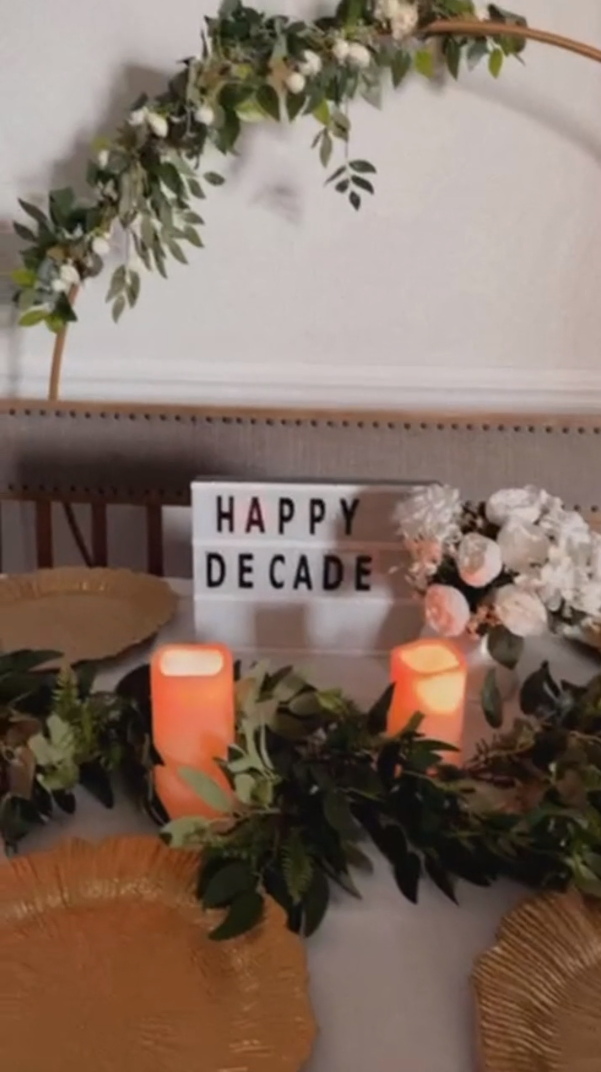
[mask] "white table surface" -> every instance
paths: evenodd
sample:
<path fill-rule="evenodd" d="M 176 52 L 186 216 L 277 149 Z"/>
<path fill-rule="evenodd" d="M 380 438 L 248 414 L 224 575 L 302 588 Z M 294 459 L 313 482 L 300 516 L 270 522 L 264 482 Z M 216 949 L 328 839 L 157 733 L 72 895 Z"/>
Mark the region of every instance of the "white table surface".
<path fill-rule="evenodd" d="M 361 902 L 338 892 L 322 927 L 307 943 L 311 994 L 320 1034 L 306 1072 L 475 1072 L 475 1008 L 469 982 L 474 959 L 492 944 L 501 916 L 526 894 L 524 890 L 505 881 L 485 891 L 462 883 L 459 888 L 459 907 L 446 899 L 428 880 L 421 883 L 419 905 L 413 906 L 400 895 L 386 863 L 376 856 L 374 875 L 358 879 L 365 898 Z M 21 853 L 48 848 L 67 835 L 94 839 L 109 835 L 157 831 L 149 820 L 124 799 L 109 811 L 80 790 L 76 815 L 61 816 L 23 841 Z M 371 702 L 387 684 L 387 667 L 384 660 L 338 656 L 300 658 L 277 653 L 278 664 L 292 661 L 306 669 L 317 684 L 341 685 L 359 701 Z M 525 672 L 532 670 L 546 657 L 557 676 L 584 683 L 595 671 L 596 661 L 554 641 L 545 641 L 527 652 Z M 180 611 L 155 642 L 193 640 L 192 607 L 187 583 L 173 582 L 180 596 Z M 99 676 L 99 686 L 112 686 L 127 671 L 147 659 L 150 644 L 114 664 Z M 468 737 L 479 737 L 481 726 L 470 725 Z"/>

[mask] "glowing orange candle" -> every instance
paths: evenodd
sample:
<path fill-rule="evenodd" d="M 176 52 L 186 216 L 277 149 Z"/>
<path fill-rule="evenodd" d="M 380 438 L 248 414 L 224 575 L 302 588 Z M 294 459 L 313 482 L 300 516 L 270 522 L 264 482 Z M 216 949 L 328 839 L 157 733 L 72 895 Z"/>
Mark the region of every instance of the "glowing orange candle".
<path fill-rule="evenodd" d="M 155 789 L 171 819 L 194 815 L 213 817 L 215 813 L 182 779 L 178 772 L 181 767 L 188 767 L 204 772 L 227 791 L 229 785 L 214 759 L 226 758 L 228 748 L 235 739 L 235 710 L 232 653 L 222 645 L 168 645 L 155 652 L 151 661 L 151 681 L 153 742 L 165 765 L 155 767 Z"/>
<path fill-rule="evenodd" d="M 414 713 L 419 712 L 425 717 L 419 731 L 428 737 L 461 748 L 463 732 L 467 669 L 463 656 L 453 644 L 443 639 L 422 639 L 393 650 L 391 654 L 391 679 L 395 686 L 392 704 L 388 716 L 388 733 L 393 734 L 400 732 Z M 449 752 L 444 757 L 447 762 L 459 762 L 461 753 Z"/>

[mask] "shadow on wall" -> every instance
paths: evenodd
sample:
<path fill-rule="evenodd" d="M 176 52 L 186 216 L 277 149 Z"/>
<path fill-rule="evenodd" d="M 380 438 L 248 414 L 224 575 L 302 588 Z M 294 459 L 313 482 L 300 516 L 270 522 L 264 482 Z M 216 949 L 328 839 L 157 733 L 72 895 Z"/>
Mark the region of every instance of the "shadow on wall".
<path fill-rule="evenodd" d="M 144 94 L 152 98 L 162 93 L 176 68 L 169 71 L 129 64 L 115 81 L 113 90 L 97 122 L 77 132 L 65 156 L 54 164 L 49 173 L 38 173 L 27 177 L 23 189 L 36 191 L 71 186 L 81 198 L 90 193 L 86 181 L 86 171 L 92 143 L 98 136 L 114 134 L 135 102 Z M 277 176 L 268 181 L 251 196 L 251 203 L 261 204 L 294 224 L 301 220 L 300 190 L 298 186 L 287 178 Z M 243 133 L 236 156 L 231 156 L 228 171 L 228 179 L 233 186 L 242 173 L 258 137 L 264 137 L 267 129 L 270 137 L 280 142 L 290 135 L 285 126 L 273 124 L 258 131 L 250 125 Z"/>

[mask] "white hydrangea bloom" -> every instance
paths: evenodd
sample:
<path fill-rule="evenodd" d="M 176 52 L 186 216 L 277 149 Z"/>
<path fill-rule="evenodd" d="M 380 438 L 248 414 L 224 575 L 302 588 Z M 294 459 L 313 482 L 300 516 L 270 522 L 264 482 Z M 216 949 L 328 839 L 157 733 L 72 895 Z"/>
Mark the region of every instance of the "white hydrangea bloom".
<path fill-rule="evenodd" d="M 462 510 L 460 491 L 449 486 L 434 484 L 415 488 L 400 501 L 395 511 L 395 519 L 398 524 L 400 535 L 407 540 L 425 539 L 441 542 L 451 542 L 460 538 L 459 521 Z"/>
<path fill-rule="evenodd" d="M 537 594 L 514 584 L 510 584 L 502 587 L 497 590 L 495 598 L 495 611 L 502 625 L 516 636 L 524 638 L 538 636 L 546 632 L 548 626 L 547 611 L 544 604 Z"/>
<path fill-rule="evenodd" d="M 488 499 L 485 509 L 486 517 L 491 523 L 501 526 L 507 521 L 514 518 L 531 523 L 538 521 L 549 498 L 546 492 L 532 486 L 520 488 L 503 489 L 495 493 Z"/>

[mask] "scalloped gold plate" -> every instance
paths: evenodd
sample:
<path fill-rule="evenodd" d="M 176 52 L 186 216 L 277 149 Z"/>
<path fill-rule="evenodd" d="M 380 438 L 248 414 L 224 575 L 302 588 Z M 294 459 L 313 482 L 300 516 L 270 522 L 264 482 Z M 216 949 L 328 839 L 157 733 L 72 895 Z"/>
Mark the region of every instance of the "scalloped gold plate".
<path fill-rule="evenodd" d="M 269 899 L 263 923 L 249 935 L 219 944 L 207 936 L 222 913 L 204 912 L 193 894 L 199 859 L 192 853 L 167 848 L 158 838 L 111 838 L 97 844 L 69 841 L 53 851 L 20 858 L 0 868 L 0 1030 L 2 1067 L 9 1072 L 250 1072 L 296 1072 L 309 1055 L 316 1031 L 307 992 L 307 969 L 302 941 L 286 929 L 284 911 Z"/>
<path fill-rule="evenodd" d="M 0 651 L 16 651 L 24 648 L 61 651 L 70 663 L 113 657 L 149 638 L 171 619 L 177 608 L 177 598 L 166 581 L 154 576 L 121 569 L 67 567 L 39 571 L 29 574 L 9 575 L 0 579 Z"/>
<path fill-rule="evenodd" d="M 601 1063 L 601 901 L 583 898 L 576 890 L 565 894 L 546 894 L 526 902 L 510 913 L 502 923 L 496 944 L 478 960 L 473 979 L 479 1012 L 479 1038 L 483 1072 L 600 1072 Z"/>

